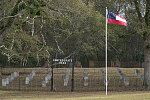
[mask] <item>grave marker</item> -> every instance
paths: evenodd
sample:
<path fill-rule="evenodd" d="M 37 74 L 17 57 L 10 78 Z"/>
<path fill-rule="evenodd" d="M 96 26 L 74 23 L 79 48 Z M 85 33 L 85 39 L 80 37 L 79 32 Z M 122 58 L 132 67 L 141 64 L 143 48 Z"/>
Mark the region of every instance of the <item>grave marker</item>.
<path fill-rule="evenodd" d="M 26 79 L 25 84 L 29 84 L 29 77 L 26 77 Z"/>
<path fill-rule="evenodd" d="M 64 86 L 67 86 L 69 79 L 70 69 L 68 68 L 65 75 L 64 82 Z"/>
<path fill-rule="evenodd" d="M 42 87 L 46 87 L 46 82 L 44 81 L 42 81 Z"/>
<path fill-rule="evenodd" d="M 9 75 L 9 80 L 12 80 L 10 81 L 14 80 L 15 77 L 11 75 L 10 77 Z"/>
<path fill-rule="evenodd" d="M 30 80 L 35 76 L 35 71 L 33 69 L 32 72 L 29 74 L 30 75 L 26 77 L 25 84 L 29 84 Z"/>
<path fill-rule="evenodd" d="M 138 77 L 143 81 L 144 81 L 144 77 L 140 72 L 139 70 L 135 69 L 135 73 L 137 76 Z"/>
<path fill-rule="evenodd" d="M 104 82 L 104 85 L 106 85 L 106 77 L 104 72 L 105 71 L 101 69 L 100 72 L 101 75 Z M 108 82 L 107 81 L 107 83 L 108 83 Z"/>
<path fill-rule="evenodd" d="M 15 79 L 13 78 L 16 78 L 19 74 L 16 72 L 13 73 L 6 78 L 4 79 L 2 79 L 2 86 L 6 86 L 8 84 L 12 81 Z"/>
<path fill-rule="evenodd" d="M 15 78 L 19 76 L 19 73 L 17 72 L 15 72 L 11 75 Z"/>
<path fill-rule="evenodd" d="M 51 78 L 51 74 L 49 72 L 45 78 L 45 82 L 48 83 L 48 82 Z"/>
<path fill-rule="evenodd" d="M 52 74 L 50 72 L 45 76 L 45 80 L 43 81 L 42 82 L 42 87 L 46 87 L 46 85 L 51 78 Z"/>
<path fill-rule="evenodd" d="M 129 84 L 128 78 L 124 75 L 120 69 L 117 69 L 118 74 L 123 81 L 124 81 L 125 86 L 128 86 Z"/>
<path fill-rule="evenodd" d="M 6 79 L 2 79 L 2 86 L 6 86 Z"/>
<path fill-rule="evenodd" d="M 9 84 L 9 78 L 6 78 L 6 85 Z"/>
<path fill-rule="evenodd" d="M 88 86 L 88 78 L 87 71 L 88 70 L 84 69 L 84 78 L 83 76 L 84 82 L 84 86 Z"/>

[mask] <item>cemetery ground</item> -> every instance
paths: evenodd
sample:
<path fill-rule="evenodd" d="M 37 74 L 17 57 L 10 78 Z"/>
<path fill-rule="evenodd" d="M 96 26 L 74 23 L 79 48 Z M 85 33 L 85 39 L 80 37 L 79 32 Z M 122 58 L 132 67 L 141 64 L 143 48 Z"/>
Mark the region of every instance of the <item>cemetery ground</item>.
<path fill-rule="evenodd" d="M 56 89 L 54 93 L 50 91 L 51 87 L 51 80 L 49 80 L 43 88 L 42 83 L 49 74 L 50 70 L 49 68 L 3 68 L 2 71 L 4 73 L 10 73 L 19 72 L 19 75 L 9 82 L 6 86 L 2 86 L 2 79 L 6 79 L 11 76 L 9 75 L 2 75 L 0 82 L 0 100 L 6 99 L 17 100 L 23 99 L 24 100 L 44 100 L 42 99 L 51 100 L 83 100 L 150 100 L 150 91 L 142 88 L 142 76 L 144 73 L 144 69 L 142 68 L 110 68 L 109 66 L 108 71 L 108 96 L 105 96 L 105 79 L 104 81 L 105 73 L 105 68 L 75 68 L 74 79 L 75 82 L 74 87 L 74 92 L 70 92 L 71 90 L 71 68 L 69 73 L 67 68 L 54 68 L 54 85 Z M 29 84 L 26 84 L 26 77 L 30 77 L 30 81 L 27 82 Z M 65 83 L 67 78 L 68 79 L 67 83 Z M 15 74 L 10 74 L 13 75 Z"/>
<path fill-rule="evenodd" d="M 0 91 L 0 100 L 150 100 L 150 92 L 148 91 L 137 91 L 132 92 L 130 91 L 122 92 L 118 92 L 112 91 L 114 92 L 109 92 L 107 96 L 106 96 L 104 91 L 98 92 L 42 92 L 36 91 L 28 92 L 20 91 L 22 92 L 18 91 Z"/>

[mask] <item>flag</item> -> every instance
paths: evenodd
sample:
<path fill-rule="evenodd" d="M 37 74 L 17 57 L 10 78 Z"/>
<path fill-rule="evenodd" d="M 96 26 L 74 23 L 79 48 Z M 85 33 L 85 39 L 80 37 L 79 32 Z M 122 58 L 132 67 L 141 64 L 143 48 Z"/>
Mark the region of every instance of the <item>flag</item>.
<path fill-rule="evenodd" d="M 127 23 L 125 19 L 121 17 L 120 16 L 108 11 L 108 23 L 111 23 L 121 25 L 127 26 Z"/>

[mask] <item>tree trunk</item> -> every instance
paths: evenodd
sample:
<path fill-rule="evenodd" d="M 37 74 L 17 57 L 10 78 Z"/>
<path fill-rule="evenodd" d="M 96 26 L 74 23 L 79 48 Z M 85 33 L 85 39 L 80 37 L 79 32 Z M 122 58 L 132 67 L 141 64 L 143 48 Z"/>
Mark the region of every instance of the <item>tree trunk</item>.
<path fill-rule="evenodd" d="M 150 34 L 145 41 L 144 44 L 144 84 L 145 88 L 150 88 Z"/>
<path fill-rule="evenodd" d="M 149 30 L 150 20 L 150 1 L 148 0 L 146 0 L 146 8 L 145 19 L 145 23 L 148 29 L 146 36 L 147 35 L 146 37 L 145 35 L 146 40 L 144 42 L 144 85 L 146 88 L 150 88 L 150 34 Z"/>

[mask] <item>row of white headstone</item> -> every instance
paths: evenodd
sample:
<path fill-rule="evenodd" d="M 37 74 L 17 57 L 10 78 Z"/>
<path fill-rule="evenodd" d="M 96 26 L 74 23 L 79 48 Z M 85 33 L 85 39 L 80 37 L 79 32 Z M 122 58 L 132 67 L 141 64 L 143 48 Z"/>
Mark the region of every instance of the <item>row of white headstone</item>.
<path fill-rule="evenodd" d="M 138 77 L 143 81 L 144 81 L 144 77 L 140 72 L 139 70 L 135 69 L 135 73 L 137 76 Z"/>
<path fill-rule="evenodd" d="M 35 71 L 33 69 L 32 72 L 28 75 L 30 76 L 27 76 L 25 80 L 25 84 L 29 84 L 30 80 L 33 79 L 34 75 L 35 77 Z"/>
<path fill-rule="evenodd" d="M 49 81 L 50 80 L 52 75 L 51 72 L 51 71 L 45 76 L 45 80 L 43 81 L 42 82 L 42 87 L 46 87 L 46 85 Z"/>
<path fill-rule="evenodd" d="M 88 78 L 87 71 L 88 70 L 84 69 L 84 74 L 83 78 L 84 82 L 84 86 L 88 86 Z"/>
<path fill-rule="evenodd" d="M 69 67 L 66 71 L 65 77 L 64 80 L 64 86 L 67 86 L 68 84 L 70 72 L 70 68 Z M 45 78 L 45 81 L 42 81 L 42 87 L 46 87 L 46 83 L 48 83 L 48 82 L 51 78 L 51 74 L 49 72 Z M 87 71 L 88 70 L 84 69 L 84 77 L 83 75 L 84 82 L 84 86 L 88 86 L 88 78 Z"/>
<path fill-rule="evenodd" d="M 129 82 L 127 77 L 122 73 L 120 69 L 118 69 L 118 73 L 120 77 L 120 78 L 124 80 L 124 83 L 126 86 L 129 85 Z M 135 73 L 137 77 L 141 79 L 141 81 L 144 81 L 144 77 L 138 69 L 135 69 Z"/>
<path fill-rule="evenodd" d="M 4 79 L 2 79 L 2 86 L 5 86 L 15 79 L 15 78 L 19 76 L 19 73 L 18 72 L 14 72 L 6 78 Z"/>
<path fill-rule="evenodd" d="M 70 68 L 68 68 L 65 75 L 64 82 L 64 86 L 67 86 L 68 84 L 70 72 Z"/>
<path fill-rule="evenodd" d="M 19 73 L 17 72 L 13 72 L 11 75 L 4 79 L 2 79 L 2 86 L 6 86 L 8 84 L 12 81 L 18 76 L 19 76 Z M 120 69 L 117 69 L 118 74 L 120 77 L 124 82 L 124 83 L 126 86 L 130 84 L 129 83 L 128 79 L 125 75 L 125 73 L 124 75 Z M 70 68 L 69 67 L 66 71 L 65 77 L 64 80 L 64 86 L 67 86 L 68 84 L 70 72 Z M 45 87 L 48 82 L 51 78 L 52 75 L 50 71 L 45 77 L 45 79 L 42 83 L 42 87 Z M 29 76 L 26 77 L 25 84 L 29 84 L 30 80 L 35 76 L 35 72 L 33 69 L 32 71 L 29 75 Z M 84 82 L 84 86 L 88 86 L 88 78 L 87 71 L 88 70 L 84 69 L 84 77 L 83 75 Z M 140 72 L 140 71 L 136 69 L 135 72 L 135 73 L 137 76 L 138 77 L 143 81 L 144 81 L 144 77 Z M 106 82 L 106 77 L 104 72 L 105 71 L 101 69 L 100 72 L 101 75 L 105 85 Z"/>
<path fill-rule="evenodd" d="M 123 81 L 126 87 L 127 86 L 129 85 L 129 83 L 128 79 L 125 75 L 125 73 L 124 75 L 120 69 L 117 69 L 118 74 Z"/>
<path fill-rule="evenodd" d="M 120 69 L 117 69 L 118 73 L 118 74 L 123 81 L 126 87 L 127 86 L 129 85 L 129 83 L 128 79 L 125 75 L 125 73 L 124 75 Z M 84 69 L 84 78 L 83 76 L 84 82 L 84 86 L 88 86 L 88 78 L 87 71 L 88 70 Z M 103 69 L 102 70 L 101 68 L 100 73 L 104 82 L 104 85 L 106 85 L 106 76 Z M 143 81 L 144 81 L 144 77 L 140 72 L 140 71 L 136 69 L 135 72 L 135 73 L 137 76 L 138 77 Z"/>
<path fill-rule="evenodd" d="M 100 73 L 104 82 L 104 85 L 106 85 L 106 76 L 103 69 L 102 70 L 101 68 Z M 107 81 L 107 83 L 108 83 L 108 82 Z"/>

